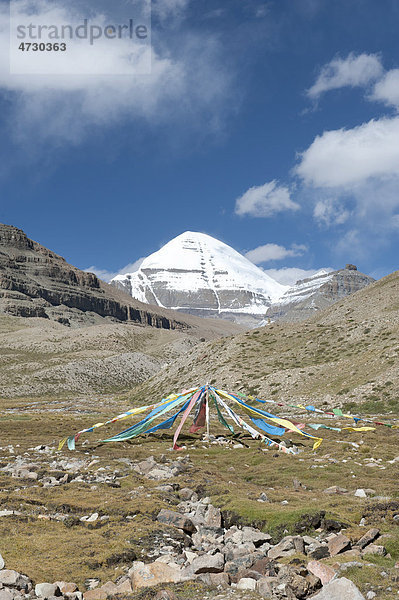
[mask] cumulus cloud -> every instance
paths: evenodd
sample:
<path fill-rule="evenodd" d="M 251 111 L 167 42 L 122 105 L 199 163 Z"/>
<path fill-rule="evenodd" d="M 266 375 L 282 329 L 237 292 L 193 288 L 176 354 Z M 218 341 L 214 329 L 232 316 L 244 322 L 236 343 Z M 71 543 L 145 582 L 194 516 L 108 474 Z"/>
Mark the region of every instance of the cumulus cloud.
<path fill-rule="evenodd" d="M 84 271 L 93 273 L 102 280 L 108 283 L 115 277 L 118 275 L 123 275 L 135 272 L 139 269 L 141 265 L 145 258 L 141 258 L 136 261 L 125 266 L 125 267 L 118 271 L 113 272 L 111 271 L 93 266 L 84 269 Z"/>
<path fill-rule="evenodd" d="M 145 74 L 147 58 L 140 47 L 131 43 L 130 38 L 113 44 L 107 39 L 97 40 L 95 56 L 88 52 L 79 52 L 78 46 L 68 48 L 68 52 L 75 61 L 79 73 L 70 73 L 70 61 L 65 68 L 59 61 L 59 74 L 26 75 L 10 74 L 9 59 L 9 8 L 3 2 L 0 6 L 0 89 L 8 93 L 10 112 L 7 117 L 10 136 L 20 142 L 34 139 L 36 144 L 44 142 L 53 146 L 63 146 L 66 142 L 77 144 L 97 131 L 108 129 L 120 123 L 144 123 L 150 127 L 176 124 L 180 119 L 202 128 L 217 130 L 226 112 L 226 100 L 231 94 L 232 73 L 223 68 L 220 43 L 212 35 L 204 36 L 188 31 L 174 31 L 174 36 L 158 36 L 151 46 L 151 73 Z M 81 23 L 85 15 L 79 12 L 79 3 L 66 3 L 59 0 L 21 0 L 21 17 L 29 18 L 28 5 L 35 4 L 37 13 L 34 19 L 56 24 Z M 157 5 L 162 14 L 184 9 L 186 2 L 159 0 Z M 107 19 L 95 3 L 91 20 L 102 24 Z M 44 74 L 56 58 L 49 53 L 41 53 Z M 137 65 L 133 74 L 126 74 L 131 60 Z M 228 104 L 234 111 L 234 102 Z M 140 60 L 143 67 L 141 75 Z"/>
<path fill-rule="evenodd" d="M 378 81 L 375 85 L 372 94 L 370 95 L 370 99 L 383 102 L 389 106 L 393 106 L 399 110 L 399 69 L 392 69 L 385 74 L 383 78 Z"/>
<path fill-rule="evenodd" d="M 311 277 L 320 271 L 320 269 L 304 269 L 292 267 L 292 268 L 285 267 L 280 269 L 263 269 L 265 273 L 283 285 L 293 286 L 297 281 Z M 328 267 L 322 270 L 329 272 L 334 269 Z"/>
<path fill-rule="evenodd" d="M 270 243 L 258 247 L 246 253 L 245 255 L 252 263 L 259 264 L 276 260 L 281 260 L 290 257 L 294 257 L 303 255 L 303 253 L 307 251 L 307 247 L 304 245 L 293 244 L 289 249 L 277 244 Z"/>
<path fill-rule="evenodd" d="M 336 225 L 340 225 L 346 222 L 350 216 L 350 212 L 341 201 L 339 201 L 334 198 L 325 198 L 317 201 L 314 208 L 313 215 L 316 220 L 321 224 L 328 226 L 335 224 Z"/>
<path fill-rule="evenodd" d="M 323 132 L 322 136 L 317 136 L 308 149 L 300 155 L 300 162 L 296 168 L 296 173 L 308 184 L 321 188 L 348 187 L 355 186 L 371 178 L 382 177 L 399 176 L 399 117 L 372 120 L 352 129 L 342 129 Z"/>
<path fill-rule="evenodd" d="M 288 211 L 297 211 L 301 207 L 291 199 L 290 191 L 288 187 L 281 185 L 275 180 L 260 186 L 256 186 L 252 187 L 236 200 L 235 210 L 236 214 L 241 216 L 248 215 L 254 217 L 270 217 L 277 213 Z"/>
<path fill-rule="evenodd" d="M 352 87 L 366 86 L 380 77 L 383 72 L 383 68 L 379 56 L 375 54 L 368 54 L 364 53 L 359 55 L 352 53 L 345 58 L 335 58 L 327 64 L 323 66 L 319 75 L 312 87 L 307 90 L 307 94 L 311 99 L 316 99 L 322 94 L 331 90 L 349 86 Z"/>

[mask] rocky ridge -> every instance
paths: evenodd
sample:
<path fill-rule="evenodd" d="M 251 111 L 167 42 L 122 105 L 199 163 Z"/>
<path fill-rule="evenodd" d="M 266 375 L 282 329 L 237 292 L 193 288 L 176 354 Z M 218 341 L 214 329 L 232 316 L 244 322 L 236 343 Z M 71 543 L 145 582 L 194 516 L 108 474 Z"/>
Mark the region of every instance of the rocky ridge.
<path fill-rule="evenodd" d="M 347 263 L 346 268 L 335 271 L 321 270 L 310 278 L 298 281 L 276 302 L 269 308 L 263 325 L 271 321 L 296 322 L 303 321 L 315 315 L 316 312 L 327 308 L 336 302 L 366 287 L 375 281 L 373 278 L 359 272 L 356 266 Z"/>
<path fill-rule="evenodd" d="M 21 230 L 9 225 L 0 224 L 0 313 L 20 317 L 37 317 L 58 322 L 65 326 L 78 327 L 103 323 L 107 320 L 133 323 L 167 330 L 194 330 L 208 327 L 198 319 L 181 316 L 171 311 L 135 301 L 128 295 L 98 279 L 95 274 L 82 271 L 66 262 L 65 259 L 31 239 Z M 223 335 L 223 327 L 214 322 L 209 329 L 219 329 L 219 335 Z"/>

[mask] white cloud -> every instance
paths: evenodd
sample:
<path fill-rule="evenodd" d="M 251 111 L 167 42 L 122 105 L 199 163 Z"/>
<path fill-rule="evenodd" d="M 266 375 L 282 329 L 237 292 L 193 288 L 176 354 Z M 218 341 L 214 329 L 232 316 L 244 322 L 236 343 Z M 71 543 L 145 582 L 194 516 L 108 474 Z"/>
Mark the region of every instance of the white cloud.
<path fill-rule="evenodd" d="M 393 106 L 399 109 L 399 69 L 394 69 L 387 72 L 382 79 L 377 82 L 370 97 L 371 100 L 376 100 L 381 101 L 388 105 Z"/>
<path fill-rule="evenodd" d="M 278 181 L 274 180 L 261 186 L 256 186 L 252 187 L 239 198 L 236 201 L 235 210 L 236 214 L 241 216 L 246 215 L 257 217 L 270 217 L 277 213 L 290 210 L 298 211 L 301 207 L 291 199 L 289 187 L 278 185 Z"/>
<path fill-rule="evenodd" d="M 328 226 L 335 224 L 338 225 L 345 223 L 350 217 L 350 211 L 345 207 L 343 203 L 331 198 L 319 200 L 316 202 L 313 213 L 314 218 L 321 224 Z"/>
<path fill-rule="evenodd" d="M 383 68 L 378 55 L 365 53 L 358 55 L 351 53 L 345 59 L 339 58 L 335 58 L 323 67 L 314 85 L 307 91 L 307 95 L 312 99 L 316 99 L 323 93 L 330 90 L 337 89 L 348 86 L 352 87 L 365 86 L 379 78 L 383 72 Z"/>
<path fill-rule="evenodd" d="M 299 280 L 305 279 L 311 277 L 315 274 L 321 270 L 319 269 L 313 269 L 289 268 L 285 267 L 280 269 L 263 269 L 265 273 L 283 285 L 287 285 L 292 286 Z M 329 268 L 323 269 L 327 271 L 332 271 L 333 269 Z"/>
<path fill-rule="evenodd" d="M 99 71 L 106 63 L 109 73 L 124 73 L 130 53 L 134 50 L 127 39 L 122 45 L 109 45 L 105 39 L 98 41 L 98 52 L 94 63 L 88 53 L 80 52 L 79 57 L 79 68 L 91 75 L 11 75 L 9 65 L 9 7 L 0 3 L 0 90 L 8 92 L 10 112 L 4 119 L 8 124 L 10 137 L 26 145 L 27 140 L 35 140 L 35 148 L 42 142 L 49 146 L 64 146 L 66 142 L 78 144 L 88 136 L 103 130 L 107 131 L 117 124 L 144 123 L 152 128 L 167 125 L 173 127 L 177 122 L 191 123 L 200 129 L 217 131 L 227 111 L 235 108 L 230 88 L 233 75 L 223 64 L 221 57 L 222 50 L 218 41 L 210 35 L 205 37 L 189 31 L 174 31 L 172 36 L 153 36 L 157 43 L 152 48 L 151 75 L 101 75 Z M 81 15 L 76 15 L 76 7 L 59 0 L 34 0 L 46 17 L 42 22 L 48 22 L 49 14 L 53 23 L 70 23 L 81 22 Z M 158 5 L 161 10 L 183 10 L 186 3 L 182 1 L 169 2 L 165 0 Z M 104 15 L 98 13 L 91 18 L 102 23 Z M 229 98 L 229 107 L 225 102 Z"/>
<path fill-rule="evenodd" d="M 165 19 L 169 17 L 173 17 L 180 16 L 189 3 L 190 0 L 153 0 L 152 5 L 152 12 L 162 19 Z"/>
<path fill-rule="evenodd" d="M 308 149 L 300 155 L 300 163 L 296 168 L 296 172 L 307 184 L 322 188 L 347 187 L 352 187 L 362 183 L 371 178 L 382 177 L 399 176 L 399 117 L 372 120 L 352 129 L 342 129 L 324 132 L 321 136 L 317 136 Z"/>
<path fill-rule="evenodd" d="M 253 263 L 258 264 L 277 260 L 281 260 L 290 257 L 294 257 L 303 255 L 303 253 L 307 251 L 307 247 L 304 245 L 293 244 L 290 249 L 284 247 L 280 245 L 271 243 L 257 247 L 244 255 Z"/>
<path fill-rule="evenodd" d="M 115 277 L 118 275 L 123 275 L 134 272 L 139 269 L 144 259 L 145 258 L 141 258 L 136 261 L 127 265 L 119 271 L 113 272 L 93 266 L 84 269 L 84 271 L 94 273 L 98 277 L 104 281 L 108 283 Z"/>

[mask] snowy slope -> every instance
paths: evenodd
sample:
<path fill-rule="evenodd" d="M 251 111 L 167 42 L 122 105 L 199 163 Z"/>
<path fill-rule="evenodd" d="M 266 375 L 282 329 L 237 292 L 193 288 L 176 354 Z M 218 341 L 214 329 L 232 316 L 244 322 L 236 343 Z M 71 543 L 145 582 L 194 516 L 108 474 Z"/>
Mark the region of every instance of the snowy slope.
<path fill-rule="evenodd" d="M 301 321 L 314 315 L 317 311 L 325 309 L 341 299 L 373 283 L 374 279 L 358 271 L 354 265 L 348 265 L 344 268 L 333 272 L 323 268 L 311 277 L 303 280 L 299 280 L 295 285 L 288 289 L 282 297 L 269 308 L 266 319 L 259 325 L 263 325 L 276 320 L 294 322 Z"/>
<path fill-rule="evenodd" d="M 322 269 L 307 279 L 297 281 L 296 284 L 289 288 L 279 300 L 279 304 L 287 304 L 293 302 L 300 302 L 310 297 L 323 285 L 333 278 L 333 273 L 326 269 Z"/>
<path fill-rule="evenodd" d="M 136 272 L 115 277 L 111 283 L 127 291 L 135 298 L 143 302 L 205 316 L 220 316 L 238 321 L 245 321 L 254 316 L 257 320 L 266 313 L 268 307 L 275 302 L 288 290 L 288 286 L 281 285 L 228 245 L 208 235 L 195 232 L 185 232 L 169 242 L 158 251 L 147 257 Z"/>

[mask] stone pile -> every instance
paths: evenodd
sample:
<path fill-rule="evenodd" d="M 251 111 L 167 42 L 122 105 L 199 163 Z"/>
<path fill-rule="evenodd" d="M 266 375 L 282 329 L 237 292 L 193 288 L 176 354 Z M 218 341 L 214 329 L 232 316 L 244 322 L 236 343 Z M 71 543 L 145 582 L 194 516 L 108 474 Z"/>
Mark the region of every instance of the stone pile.
<path fill-rule="evenodd" d="M 149 563 L 136 560 L 116 582 L 108 582 L 99 587 L 99 580 L 89 582 L 87 591 L 81 592 L 74 583 L 60 582 L 34 584 L 29 578 L 15 571 L 5 569 L 4 562 L 0 555 L 0 600 L 62 600 L 103 600 L 116 595 L 129 595 L 142 588 L 197 580 L 209 587 L 217 587 L 232 591 L 250 591 L 262 597 L 274 600 L 299 600 L 309 598 L 317 600 L 359 600 L 363 597 L 354 584 L 344 577 L 339 577 L 347 565 L 361 564 L 355 560 L 370 554 L 386 555 L 385 547 L 375 543 L 380 535 L 378 529 L 370 529 L 354 544 L 342 533 L 320 533 L 317 537 L 288 535 L 275 544 L 269 534 L 249 526 L 224 528 L 221 511 L 213 505 L 208 497 L 200 499 L 194 490 L 183 488 L 178 493 L 181 501 L 174 510 L 162 509 L 157 516 L 158 522 L 171 528 L 171 536 L 166 535 L 153 551 L 154 561 Z M 322 558 L 333 557 L 339 554 L 347 557 L 349 562 L 335 569 L 321 562 Z M 180 544 L 173 543 L 176 534 L 181 540 Z M 288 564 L 278 561 L 293 557 Z"/>

